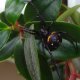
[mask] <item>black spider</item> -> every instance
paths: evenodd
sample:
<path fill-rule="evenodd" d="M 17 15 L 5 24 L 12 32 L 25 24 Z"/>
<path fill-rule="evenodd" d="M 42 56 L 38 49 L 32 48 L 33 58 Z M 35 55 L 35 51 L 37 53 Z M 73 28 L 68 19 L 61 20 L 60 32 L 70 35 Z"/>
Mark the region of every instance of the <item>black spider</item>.
<path fill-rule="evenodd" d="M 58 71 L 58 69 L 57 64 L 56 64 L 54 59 L 53 59 L 51 51 L 53 51 L 57 49 L 60 45 L 62 42 L 62 35 L 66 35 L 70 37 L 70 41 L 73 45 L 75 48 L 76 50 L 77 42 L 75 47 L 75 45 L 71 37 L 72 36 L 70 36 L 65 32 L 61 32 L 55 31 L 51 32 L 48 28 L 47 30 L 45 26 L 46 26 L 46 25 L 43 17 L 40 13 L 36 6 L 36 4 L 35 6 L 31 0 L 26 0 L 28 1 L 29 1 L 29 2 L 34 9 L 35 9 L 38 16 L 37 17 L 39 18 L 41 25 L 41 27 L 39 31 L 33 30 L 27 29 L 29 28 L 24 28 L 24 31 L 34 35 L 38 37 L 40 41 L 41 39 L 42 43 L 43 51 L 44 53 L 44 48 L 46 48 L 51 56 L 51 60 L 54 64 L 54 68 L 55 67 L 59 77 L 59 80 L 61 80 L 60 75 Z"/>

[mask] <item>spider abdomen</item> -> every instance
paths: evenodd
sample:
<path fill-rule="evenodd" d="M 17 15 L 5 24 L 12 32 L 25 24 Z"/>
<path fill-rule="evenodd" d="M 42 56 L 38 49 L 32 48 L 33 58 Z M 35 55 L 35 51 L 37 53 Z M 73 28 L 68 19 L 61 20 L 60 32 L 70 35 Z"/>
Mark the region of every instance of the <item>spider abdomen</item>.
<path fill-rule="evenodd" d="M 52 32 L 48 35 L 47 40 L 47 44 L 51 52 L 52 51 L 53 51 L 57 49 L 62 41 L 62 38 L 60 33 L 56 32 Z"/>

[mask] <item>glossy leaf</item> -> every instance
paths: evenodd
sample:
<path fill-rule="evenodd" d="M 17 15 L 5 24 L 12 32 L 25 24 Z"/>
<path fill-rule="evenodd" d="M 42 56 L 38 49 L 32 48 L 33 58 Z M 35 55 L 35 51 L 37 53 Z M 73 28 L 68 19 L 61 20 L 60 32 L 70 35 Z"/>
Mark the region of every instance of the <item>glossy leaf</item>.
<path fill-rule="evenodd" d="M 69 16 L 71 17 L 73 22 L 76 24 L 80 25 L 80 13 L 76 10 Z M 65 12 L 63 11 L 68 10 L 66 12 L 71 8 L 69 8 L 65 5 L 62 4 L 61 8 L 61 12 L 64 12 L 65 15 Z M 63 15 L 62 13 L 61 17 Z M 66 16 L 68 16 L 67 14 Z M 72 11 L 72 8 L 71 9 Z"/>
<path fill-rule="evenodd" d="M 77 48 L 78 46 L 78 50 L 74 48 L 73 44 L 72 44 L 68 41 L 64 39 L 63 39 L 61 44 L 58 48 L 57 50 L 56 48 L 56 50 L 52 52 L 53 58 L 57 59 L 58 60 L 64 60 L 62 61 L 71 59 L 75 58 L 80 57 L 80 46 L 79 42 Z M 50 55 L 46 49 L 45 51 L 47 56 L 50 57 Z"/>
<path fill-rule="evenodd" d="M 16 37 L 18 36 L 19 32 L 14 30 L 11 30 L 10 36 L 8 40 L 9 41 L 10 41 Z"/>
<path fill-rule="evenodd" d="M 65 21 L 65 19 L 72 15 L 80 6 L 80 5 L 76 5 L 78 6 L 75 6 L 67 10 L 61 15 L 58 17 L 56 21 L 58 22 L 63 21 Z"/>
<path fill-rule="evenodd" d="M 8 40 L 11 32 L 7 30 L 8 31 L 0 31 L 0 49 L 3 47 Z"/>
<path fill-rule="evenodd" d="M 24 15 L 22 14 L 21 14 L 18 20 L 19 24 L 24 25 L 25 23 L 24 19 Z"/>
<path fill-rule="evenodd" d="M 55 20 L 55 19 L 58 15 L 60 8 L 61 4 L 61 0 L 33 0 L 33 3 L 35 7 L 39 10 L 40 14 L 41 15 L 42 15 L 45 20 Z M 38 14 L 36 9 L 29 3 L 26 7 L 25 14 L 25 18 L 26 22 L 34 21 L 36 18 Z"/>
<path fill-rule="evenodd" d="M 11 28 L 9 26 L 4 23 L 0 21 L 0 31 L 3 30 L 9 30 Z"/>
<path fill-rule="evenodd" d="M 25 60 L 24 51 L 23 45 L 21 40 L 20 39 L 17 45 L 14 50 L 14 57 L 16 66 L 22 76 L 23 75 L 27 80 L 31 80 L 31 78 L 27 69 Z"/>
<path fill-rule="evenodd" d="M 41 76 L 41 80 L 53 80 L 52 73 L 49 65 L 46 58 L 45 57 L 41 55 L 40 51 L 39 50 L 40 55 L 39 53 L 39 60 L 40 66 Z"/>
<path fill-rule="evenodd" d="M 0 20 L 8 25 L 10 25 L 5 16 L 5 12 L 1 12 L 3 13 L 0 13 Z"/>
<path fill-rule="evenodd" d="M 37 51 L 35 39 L 33 35 L 27 35 L 27 38 L 25 39 L 24 46 L 24 51 L 26 63 L 28 70 L 32 79 L 35 80 L 41 80 L 40 71 L 39 63 L 38 56 L 38 52 Z"/>
<path fill-rule="evenodd" d="M 51 27 L 52 29 L 53 30 L 65 32 L 67 32 L 66 36 L 64 36 L 69 38 L 71 37 L 72 39 L 74 42 L 74 40 L 78 42 L 80 42 L 80 26 L 78 25 L 68 23 L 62 22 L 55 22 L 53 25 L 53 27 Z M 69 37 L 69 36 L 70 36 L 70 37 Z"/>
<path fill-rule="evenodd" d="M 0 49 L 0 61 L 4 60 L 10 57 L 13 53 L 13 51 L 18 42 L 19 38 L 17 37 L 15 38 L 7 43 L 6 42 L 5 46 Z"/>
<path fill-rule="evenodd" d="M 8 21 L 12 24 L 14 24 L 19 17 L 23 9 L 25 4 L 23 0 L 8 0 L 6 1 L 5 10 L 5 14 L 7 18 Z"/>

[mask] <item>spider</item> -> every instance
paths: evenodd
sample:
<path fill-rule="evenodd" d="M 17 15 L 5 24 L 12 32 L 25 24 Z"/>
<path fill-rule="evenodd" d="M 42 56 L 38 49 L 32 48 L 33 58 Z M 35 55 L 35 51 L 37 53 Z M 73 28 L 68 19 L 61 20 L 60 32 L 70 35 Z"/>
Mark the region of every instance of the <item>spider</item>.
<path fill-rule="evenodd" d="M 49 28 L 46 28 L 46 25 L 43 17 L 40 13 L 38 9 L 34 3 L 33 4 L 32 0 L 27 0 L 27 2 L 29 2 L 31 6 L 35 9 L 38 16 L 37 17 L 39 18 L 41 25 L 41 27 L 39 31 L 33 30 L 28 29 L 30 28 L 24 28 L 24 31 L 35 35 L 40 37 L 38 38 L 41 39 L 43 47 L 44 47 L 49 51 L 50 55 L 52 54 L 51 51 L 53 51 L 57 49 L 60 45 L 62 42 L 63 35 L 66 36 L 70 37 L 69 38 L 70 43 L 71 42 L 77 52 L 77 41 L 75 46 L 74 42 L 75 40 L 66 32 L 52 31 L 51 32 Z M 25 0 L 24 2 L 26 2 Z M 52 24 L 53 24 L 53 23 L 52 22 Z M 51 28 L 51 25 L 50 26 Z"/>
<path fill-rule="evenodd" d="M 46 26 L 43 16 L 40 13 L 37 7 L 36 7 L 36 5 L 34 5 L 34 3 L 32 2 L 32 0 L 28 0 L 27 2 L 29 2 L 30 4 L 35 9 L 38 16 L 37 16 L 39 19 L 41 24 L 41 27 L 39 31 L 36 31 L 36 30 L 32 30 L 28 28 L 24 28 L 24 31 L 39 37 L 39 40 L 41 40 L 42 43 L 43 51 L 44 52 L 44 48 L 47 49 L 48 52 L 48 51 L 51 57 L 51 61 L 54 63 L 54 66 L 56 68 L 57 74 L 58 74 L 59 80 L 61 80 L 59 72 L 58 72 L 58 66 L 56 65 L 55 60 L 53 59 L 51 51 L 53 51 L 56 50 L 60 45 L 62 43 L 62 35 L 68 35 L 71 38 L 66 32 L 58 32 L 58 31 L 52 31 L 52 32 L 44 26 Z M 73 45 L 75 47 L 76 50 L 77 43 L 76 43 L 76 47 L 72 39 L 70 41 Z M 25 1 L 26 2 L 26 1 Z"/>

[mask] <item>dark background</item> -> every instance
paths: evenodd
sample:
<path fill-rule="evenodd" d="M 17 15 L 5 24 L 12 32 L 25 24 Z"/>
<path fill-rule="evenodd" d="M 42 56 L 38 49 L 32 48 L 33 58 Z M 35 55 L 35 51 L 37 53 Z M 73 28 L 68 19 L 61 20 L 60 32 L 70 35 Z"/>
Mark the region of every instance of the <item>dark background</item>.
<path fill-rule="evenodd" d="M 63 3 L 67 5 L 68 0 L 67 2 L 67 0 L 62 0 L 62 4 Z"/>

